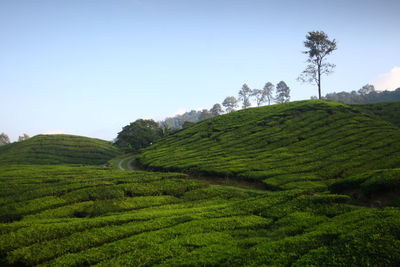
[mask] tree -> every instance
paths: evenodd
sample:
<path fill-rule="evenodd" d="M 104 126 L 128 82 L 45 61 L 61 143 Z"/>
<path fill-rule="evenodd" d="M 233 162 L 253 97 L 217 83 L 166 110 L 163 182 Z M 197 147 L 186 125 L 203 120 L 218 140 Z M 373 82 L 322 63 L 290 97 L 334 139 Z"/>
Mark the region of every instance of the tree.
<path fill-rule="evenodd" d="M 162 137 L 164 137 L 168 136 L 174 132 L 174 130 L 169 124 L 164 121 L 163 122 L 159 122 L 161 134 Z"/>
<path fill-rule="evenodd" d="M 152 120 L 147 120 L 139 119 L 134 122 L 124 127 L 123 127 L 122 131 L 118 133 L 117 139 L 115 143 L 121 148 L 127 151 L 131 151 L 135 152 L 150 145 L 155 141 L 162 137 L 162 129 L 160 128 L 158 123 Z"/>
<path fill-rule="evenodd" d="M 265 99 L 264 90 L 260 89 L 253 89 L 252 92 L 252 96 L 256 99 L 256 103 L 258 107 L 263 103 L 265 102 Z"/>
<path fill-rule="evenodd" d="M 221 105 L 217 103 L 218 104 L 214 104 L 212 108 L 211 107 L 210 111 L 213 116 L 217 116 L 223 113 L 223 111 Z"/>
<path fill-rule="evenodd" d="M 327 35 L 322 31 L 313 31 L 308 33 L 304 45 L 308 50 L 302 52 L 308 55 L 307 63 L 308 63 L 307 67 L 301 74 L 298 79 L 304 82 L 315 83 L 318 87 L 318 91 L 319 99 L 321 99 L 321 75 L 325 74 L 327 75 L 333 72 L 335 65 L 330 63 L 326 62 L 326 57 L 330 54 L 337 49 L 335 39 L 329 40 Z"/>
<path fill-rule="evenodd" d="M 271 82 L 267 82 L 262 90 L 260 89 L 256 89 L 252 90 L 252 96 L 256 98 L 257 107 L 258 106 L 259 106 L 267 101 L 269 106 L 272 99 L 273 101 L 273 96 L 272 96 L 274 88 L 274 86 Z"/>
<path fill-rule="evenodd" d="M 207 119 L 213 117 L 213 116 L 209 110 L 205 109 L 203 109 L 200 114 L 199 117 L 199 121 L 202 121 Z"/>
<path fill-rule="evenodd" d="M 246 83 L 244 83 L 240 91 L 239 92 L 239 100 L 243 101 L 242 108 L 245 109 L 251 106 L 250 100 L 249 99 L 252 93 L 252 91 Z"/>
<path fill-rule="evenodd" d="M 362 95 L 366 95 L 370 93 L 375 92 L 375 87 L 373 85 L 368 84 L 364 85 L 360 90 L 359 88 L 358 93 Z"/>
<path fill-rule="evenodd" d="M 10 143 L 10 139 L 9 139 L 8 135 L 4 134 L 6 133 L 1 133 L 0 136 L 0 145 L 5 145 Z"/>
<path fill-rule="evenodd" d="M 275 99 L 276 103 L 285 103 L 290 101 L 290 89 L 284 81 L 281 81 L 277 84 L 276 89 L 276 94 Z"/>
<path fill-rule="evenodd" d="M 268 105 L 270 105 L 271 100 L 273 100 L 273 94 L 274 86 L 271 82 L 267 82 L 264 87 L 263 90 L 263 94 L 264 92 L 265 97 L 268 101 Z"/>
<path fill-rule="evenodd" d="M 24 133 L 22 136 L 19 136 L 18 141 L 18 142 L 26 140 L 30 138 L 29 135 L 28 135 Z"/>
<path fill-rule="evenodd" d="M 236 110 L 235 109 L 238 107 L 237 101 L 238 102 L 236 98 L 232 96 L 228 96 L 230 97 L 226 97 L 222 104 L 226 109 L 226 112 L 229 113 Z"/>

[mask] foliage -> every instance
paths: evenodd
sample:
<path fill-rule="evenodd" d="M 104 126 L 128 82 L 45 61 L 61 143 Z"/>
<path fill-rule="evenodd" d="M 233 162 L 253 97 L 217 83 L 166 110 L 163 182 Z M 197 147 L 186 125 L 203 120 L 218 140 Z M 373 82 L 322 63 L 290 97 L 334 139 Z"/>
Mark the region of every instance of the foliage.
<path fill-rule="evenodd" d="M 237 101 L 238 102 L 236 98 L 232 96 L 229 96 L 225 98 L 222 104 L 225 108 L 227 113 L 229 113 L 236 110 L 235 109 L 238 107 Z"/>
<path fill-rule="evenodd" d="M 238 100 L 242 101 L 242 108 L 245 109 L 251 106 L 250 99 L 251 94 L 252 96 L 252 91 L 246 83 L 242 85 L 242 87 L 238 94 L 239 96 Z"/>
<path fill-rule="evenodd" d="M 364 85 L 360 90 L 359 88 L 358 93 L 361 95 L 365 95 L 369 94 L 373 92 L 375 92 L 375 88 L 374 86 L 370 84 L 368 84 Z"/>
<path fill-rule="evenodd" d="M 263 101 L 267 100 L 268 101 L 268 105 L 270 105 L 271 101 L 273 100 L 273 96 L 274 86 L 271 82 L 267 82 L 264 87 L 263 90 L 263 95 L 265 96 L 265 100 Z"/>
<path fill-rule="evenodd" d="M 163 133 L 158 123 L 152 120 L 147 120 L 139 119 L 122 128 L 122 129 L 118 134 L 115 144 L 122 149 L 129 152 L 136 152 L 143 148 L 148 146 L 162 137 Z"/>
<path fill-rule="evenodd" d="M 276 103 L 280 104 L 281 103 L 285 103 L 290 101 L 290 89 L 284 81 L 281 81 L 277 84 L 276 89 L 276 94 L 275 99 Z"/>
<path fill-rule="evenodd" d="M 24 141 L 30 138 L 30 136 L 24 133 L 22 136 L 19 136 L 18 141 L 18 142 L 23 141 Z"/>
<path fill-rule="evenodd" d="M 38 135 L 27 140 L 6 145 L 0 147 L 0 164 L 72 164 L 81 164 L 98 165 L 106 163 L 107 161 L 116 156 L 119 152 L 110 142 L 98 139 L 69 135 Z"/>
<path fill-rule="evenodd" d="M 215 103 L 217 104 L 214 104 L 212 108 L 211 107 L 210 111 L 213 116 L 217 116 L 223 113 L 223 111 L 221 105 L 219 103 Z"/>
<path fill-rule="evenodd" d="M 217 105 L 215 110 L 211 109 L 210 111 L 206 110 L 199 111 L 193 110 L 184 113 L 173 117 L 169 117 L 159 123 L 160 124 L 162 128 L 167 127 L 173 131 L 177 130 L 182 129 L 184 123 L 187 122 L 197 123 L 198 122 L 211 117 L 216 116 L 215 114 L 216 112 L 220 112 L 218 109 L 218 104 L 221 109 L 221 107 L 218 103 L 213 106 Z"/>
<path fill-rule="evenodd" d="M 299 77 L 299 81 L 300 80 L 304 82 L 315 83 L 318 87 L 319 100 L 321 98 L 321 75 L 327 75 L 333 72 L 335 65 L 330 63 L 326 62 L 326 57 L 332 53 L 333 51 L 337 49 L 336 42 L 335 40 L 329 40 L 328 35 L 322 31 L 312 31 L 307 34 L 304 44 L 307 50 L 302 52 L 308 56 L 307 62 L 308 64 L 306 68 Z"/>
<path fill-rule="evenodd" d="M 336 92 L 326 94 L 325 99 L 338 102 L 349 103 L 364 103 L 385 102 L 389 102 L 400 101 L 400 88 L 393 91 L 375 91 L 371 90 L 371 87 L 365 88 L 365 86 L 358 91 L 344 92 L 340 92 L 336 93 Z"/>
<path fill-rule="evenodd" d="M 9 144 L 10 143 L 10 139 L 9 139 L 8 135 L 4 134 L 6 133 L 1 133 L 0 136 L 0 146 L 3 145 Z"/>

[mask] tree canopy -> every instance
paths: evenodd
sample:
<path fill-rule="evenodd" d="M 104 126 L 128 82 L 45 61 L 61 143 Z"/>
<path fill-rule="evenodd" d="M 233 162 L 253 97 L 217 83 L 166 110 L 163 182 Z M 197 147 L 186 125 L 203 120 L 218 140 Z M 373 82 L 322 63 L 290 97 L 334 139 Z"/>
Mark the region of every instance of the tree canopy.
<path fill-rule="evenodd" d="M 152 120 L 139 119 L 134 122 L 124 127 L 118 134 L 115 144 L 126 151 L 131 151 L 135 152 L 150 145 L 154 142 L 161 138 L 163 132 L 160 127 L 158 123 Z"/>
<path fill-rule="evenodd" d="M 238 107 L 237 100 L 234 96 L 230 96 L 226 97 L 222 104 L 226 109 L 226 112 L 229 113 L 233 111 Z"/>
<path fill-rule="evenodd" d="M 242 102 L 242 107 L 243 109 L 247 108 L 251 106 L 250 97 L 252 93 L 252 91 L 249 86 L 245 83 L 244 83 L 240 91 L 239 92 L 239 100 L 243 101 Z"/>
<path fill-rule="evenodd" d="M 275 99 L 276 103 L 285 103 L 290 101 L 290 89 L 284 81 L 281 81 L 277 84 L 276 89 L 276 94 Z"/>
<path fill-rule="evenodd" d="M 7 134 L 3 133 L 1 133 L 0 136 L 0 145 L 2 145 L 9 144 L 10 142 L 10 140 Z"/>

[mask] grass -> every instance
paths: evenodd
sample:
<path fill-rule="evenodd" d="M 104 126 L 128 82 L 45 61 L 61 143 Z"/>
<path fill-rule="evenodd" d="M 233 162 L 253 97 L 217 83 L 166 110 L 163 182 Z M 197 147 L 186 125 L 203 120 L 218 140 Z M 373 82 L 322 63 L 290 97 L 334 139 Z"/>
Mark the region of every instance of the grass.
<path fill-rule="evenodd" d="M 111 143 L 103 140 L 85 137 L 69 135 L 38 135 L 27 140 L 6 145 L 0 147 L 0 164 L 75 164 L 98 165 L 104 164 L 109 160 L 115 157 L 119 152 Z"/>
<path fill-rule="evenodd" d="M 145 150 L 138 158 L 141 165 L 153 170 L 197 172 L 207 175 L 226 177 L 239 177 L 243 179 L 262 181 L 269 189 L 278 190 L 296 188 L 314 189 L 318 191 L 326 190 L 330 181 L 368 170 L 400 167 L 400 129 L 397 124 L 400 113 L 399 103 L 360 105 L 350 105 L 318 100 L 314 101 L 302 101 L 258 108 L 252 108 L 213 118 L 194 125 L 160 141 Z M 397 112 L 396 115 L 389 115 L 390 112 Z"/>

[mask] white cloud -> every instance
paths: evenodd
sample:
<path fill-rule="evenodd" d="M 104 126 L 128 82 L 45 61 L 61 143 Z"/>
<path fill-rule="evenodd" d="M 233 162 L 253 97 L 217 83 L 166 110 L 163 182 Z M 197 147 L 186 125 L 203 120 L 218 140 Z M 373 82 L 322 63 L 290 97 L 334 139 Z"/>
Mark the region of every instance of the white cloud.
<path fill-rule="evenodd" d="M 43 134 L 49 135 L 60 134 L 64 134 L 67 132 L 64 130 L 47 130 L 49 131 L 45 131 Z"/>
<path fill-rule="evenodd" d="M 382 74 L 377 77 L 372 83 L 375 87 L 376 89 L 381 91 L 386 90 L 394 90 L 400 87 L 400 67 L 394 66 L 389 73 Z"/>

